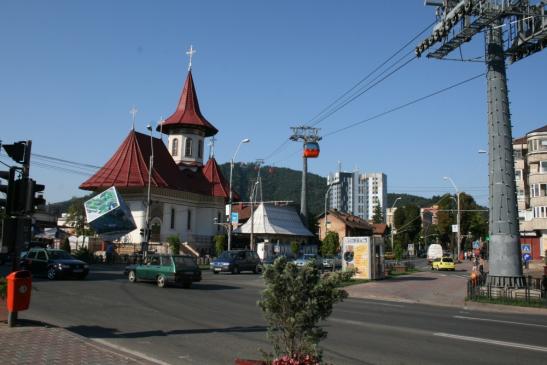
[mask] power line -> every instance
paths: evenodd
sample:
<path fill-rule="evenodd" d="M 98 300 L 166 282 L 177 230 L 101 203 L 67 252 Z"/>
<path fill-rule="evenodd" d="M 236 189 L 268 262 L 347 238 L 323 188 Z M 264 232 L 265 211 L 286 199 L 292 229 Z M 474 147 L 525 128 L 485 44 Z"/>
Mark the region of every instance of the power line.
<path fill-rule="evenodd" d="M 342 128 L 335 130 L 324 135 L 323 138 L 333 135 L 354 127 L 365 123 L 402 109 L 437 95 L 450 90 L 457 87 L 474 80 L 485 75 L 485 72 L 480 74 L 472 77 L 434 92 L 416 99 L 383 112 L 375 115 L 366 119 L 351 124 Z"/>

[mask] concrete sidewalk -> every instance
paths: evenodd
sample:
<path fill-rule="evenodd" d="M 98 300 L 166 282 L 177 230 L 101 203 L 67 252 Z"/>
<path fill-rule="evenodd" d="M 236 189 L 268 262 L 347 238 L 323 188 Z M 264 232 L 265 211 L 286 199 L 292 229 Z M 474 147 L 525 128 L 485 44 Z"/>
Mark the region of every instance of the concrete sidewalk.
<path fill-rule="evenodd" d="M 88 339 L 61 328 L 51 327 L 39 322 L 20 320 L 16 327 L 10 328 L 4 323 L 0 323 L 0 357 L 2 364 L 17 365 L 55 364 L 70 365 L 82 364 L 91 365 L 115 365 L 119 364 L 130 365 L 156 365 L 165 363 L 148 359 L 139 354 L 127 353 L 122 350 Z"/>

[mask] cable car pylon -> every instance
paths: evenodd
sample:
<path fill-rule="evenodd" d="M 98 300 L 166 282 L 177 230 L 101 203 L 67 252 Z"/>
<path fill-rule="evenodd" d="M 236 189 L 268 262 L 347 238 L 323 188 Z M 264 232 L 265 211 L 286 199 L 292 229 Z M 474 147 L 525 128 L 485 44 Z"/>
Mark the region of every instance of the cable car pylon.
<path fill-rule="evenodd" d="M 301 204 L 300 215 L 304 224 L 308 227 L 307 204 L 307 158 L 316 158 L 319 156 L 320 150 L 318 142 L 323 138 L 318 135 L 320 129 L 308 126 L 298 126 L 296 127 L 291 127 L 293 133 L 289 139 L 293 141 L 303 141 L 303 162 L 302 177 L 301 200 Z"/>

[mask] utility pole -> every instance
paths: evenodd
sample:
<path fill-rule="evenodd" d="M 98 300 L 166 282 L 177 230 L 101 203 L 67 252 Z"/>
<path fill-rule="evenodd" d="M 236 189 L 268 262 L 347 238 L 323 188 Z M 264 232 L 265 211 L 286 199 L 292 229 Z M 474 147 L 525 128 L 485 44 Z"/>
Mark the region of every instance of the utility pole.
<path fill-rule="evenodd" d="M 544 49 L 547 45 L 547 21 L 546 12 L 547 4 L 543 1 L 536 1 L 534 6 L 529 0 L 514 1 L 484 0 L 445 0 L 426 0 L 426 5 L 435 5 L 438 22 L 434 27 L 431 35 L 416 47 L 416 53 L 418 57 L 436 44 L 440 46 L 426 55 L 430 58 L 442 59 L 481 32 L 486 31 L 486 49 L 488 117 L 489 161 L 489 271 L 487 283 L 499 287 L 520 287 L 524 285 L 519 244 L 519 227 L 516 197 L 512 138 L 505 61 L 506 57 L 512 63 Z"/>
<path fill-rule="evenodd" d="M 312 127 L 306 126 L 299 126 L 297 127 L 291 127 L 293 133 L 289 140 L 296 141 L 303 141 L 303 165 L 302 176 L 301 199 L 301 208 L 300 215 L 303 222 L 306 227 L 307 225 L 307 183 L 307 158 L 304 152 L 307 144 L 311 143 L 315 144 L 322 139 L 318 134 L 320 129 Z"/>

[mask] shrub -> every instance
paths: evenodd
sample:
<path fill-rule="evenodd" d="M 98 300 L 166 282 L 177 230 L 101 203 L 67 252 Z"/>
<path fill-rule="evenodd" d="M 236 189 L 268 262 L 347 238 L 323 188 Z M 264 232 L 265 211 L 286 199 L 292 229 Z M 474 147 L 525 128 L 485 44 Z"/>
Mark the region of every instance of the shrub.
<path fill-rule="evenodd" d="M 6 277 L 0 276 L 0 299 L 4 300 L 6 298 L 7 292 L 7 282 L 5 278 Z"/>
<path fill-rule="evenodd" d="M 82 247 L 70 254 L 73 256 L 77 259 L 83 261 L 87 263 L 93 263 L 93 256 L 86 247 Z"/>
<path fill-rule="evenodd" d="M 338 251 L 340 247 L 339 240 L 339 236 L 337 232 L 329 231 L 326 235 L 326 236 L 322 242 L 321 247 L 321 254 L 324 256 L 330 256 L 335 255 Z"/>
<path fill-rule="evenodd" d="M 180 248 L 181 244 L 180 239 L 178 235 L 172 235 L 167 238 L 167 241 L 172 254 L 176 255 L 180 254 Z"/>
<path fill-rule="evenodd" d="M 291 244 L 291 253 L 292 251 L 293 255 L 298 256 L 300 250 L 300 246 L 298 242 L 294 241 L 292 241 Z"/>
<path fill-rule="evenodd" d="M 71 251 L 70 242 L 68 237 L 65 237 L 61 244 L 60 248 L 63 250 L 67 251 L 69 254 Z"/>
<path fill-rule="evenodd" d="M 394 248 L 394 251 L 395 259 L 399 261 L 402 259 L 404 253 L 404 249 L 402 247 L 399 243 L 397 243 Z"/>
<path fill-rule="evenodd" d="M 221 253 L 225 250 L 226 244 L 226 236 L 224 235 L 216 235 L 215 237 L 214 235 L 215 248 L 215 252 L 217 257 L 221 255 Z"/>
<path fill-rule="evenodd" d="M 268 324 L 268 336 L 273 346 L 275 359 L 273 363 L 278 365 L 293 364 L 297 365 L 306 364 L 318 364 L 321 360 L 321 352 L 318 348 L 318 343 L 327 336 L 327 332 L 318 326 L 318 322 L 327 318 L 332 313 L 333 305 L 347 297 L 347 293 L 338 287 L 348 274 L 332 273 L 322 276 L 315 263 L 310 263 L 300 268 L 291 262 L 287 262 L 284 257 L 280 257 L 270 266 L 265 269 L 264 276 L 266 287 L 258 303 Z"/>

